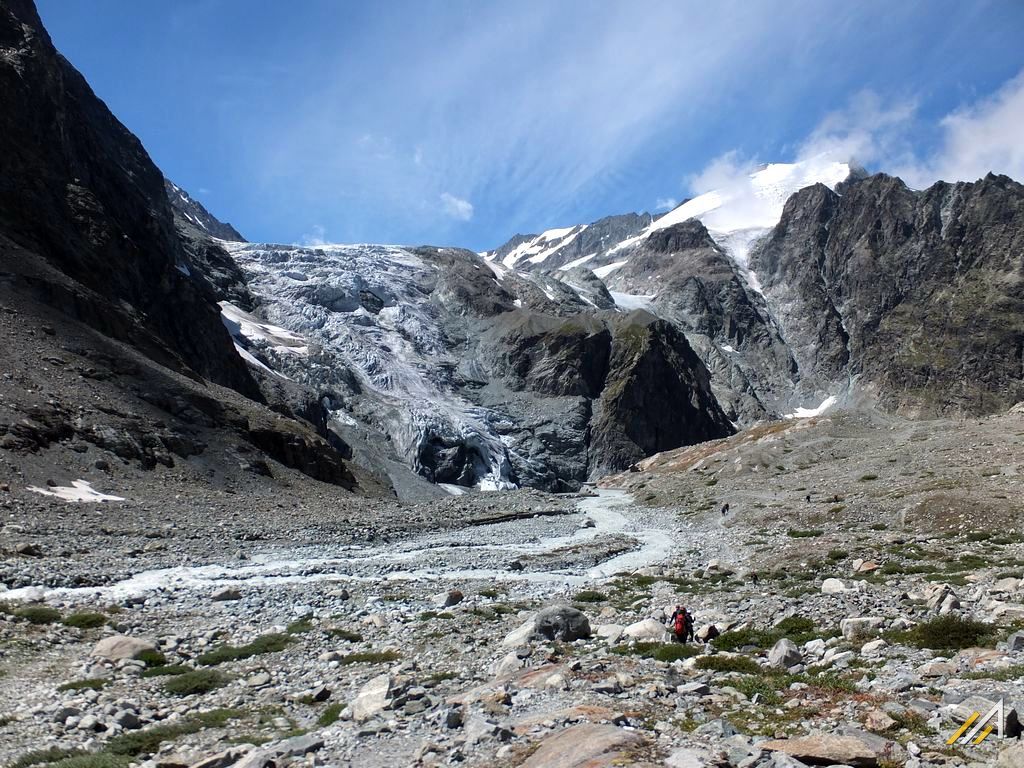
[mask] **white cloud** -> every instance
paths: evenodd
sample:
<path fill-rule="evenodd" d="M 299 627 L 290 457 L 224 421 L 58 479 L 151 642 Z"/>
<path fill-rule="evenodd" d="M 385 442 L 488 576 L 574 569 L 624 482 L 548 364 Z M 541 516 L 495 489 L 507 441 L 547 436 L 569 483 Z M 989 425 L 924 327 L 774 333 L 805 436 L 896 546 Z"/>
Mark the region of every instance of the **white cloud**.
<path fill-rule="evenodd" d="M 472 218 L 474 211 L 474 206 L 468 201 L 457 197 L 447 192 L 443 192 L 440 196 L 442 204 L 442 209 L 447 216 L 460 221 L 468 221 Z"/>
<path fill-rule="evenodd" d="M 912 164 L 897 171 L 913 186 L 924 186 L 936 180 L 976 180 L 991 171 L 1008 175 L 1017 180 L 1024 180 L 1024 70 L 1016 76 L 1006 83 L 992 96 L 961 108 L 946 116 L 941 122 L 943 137 L 939 150 L 920 164 Z"/>
<path fill-rule="evenodd" d="M 678 200 L 673 197 L 667 197 L 665 198 L 658 198 L 655 204 L 655 211 L 668 211 L 678 206 Z"/>
<path fill-rule="evenodd" d="M 302 235 L 299 245 L 313 247 L 322 246 L 327 244 L 326 235 L 326 229 L 323 225 L 317 224 L 312 225 L 312 233 L 306 233 Z"/>
<path fill-rule="evenodd" d="M 864 165 L 902 178 L 911 187 L 922 189 L 937 181 L 975 181 L 991 171 L 1024 180 L 1024 70 L 990 96 L 962 106 L 930 125 L 921 120 L 916 100 L 898 100 L 887 103 L 871 90 L 856 94 L 844 108 L 828 113 L 800 144 L 792 160 L 806 164 L 806 178 L 816 179 L 829 164 L 838 162 Z M 760 167 L 758 157 L 747 157 L 734 150 L 715 158 L 701 171 L 686 178 L 688 186 L 695 195 L 717 190 L 730 199 L 730 209 L 753 221 L 770 218 L 764 200 L 753 195 L 748 176 Z M 932 152 L 920 152 L 921 137 L 930 130 L 940 137 Z M 788 158 L 764 158 L 775 162 Z"/>

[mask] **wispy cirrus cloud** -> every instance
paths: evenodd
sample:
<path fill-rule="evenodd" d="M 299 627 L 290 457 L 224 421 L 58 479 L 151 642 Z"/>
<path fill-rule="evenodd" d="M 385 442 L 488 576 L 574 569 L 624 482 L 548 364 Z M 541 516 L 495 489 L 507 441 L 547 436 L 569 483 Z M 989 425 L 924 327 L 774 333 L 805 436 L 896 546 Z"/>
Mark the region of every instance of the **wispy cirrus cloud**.
<path fill-rule="evenodd" d="M 474 210 L 473 204 L 466 200 L 457 197 L 447 192 L 443 192 L 440 196 L 442 206 L 442 210 L 446 216 L 461 221 L 468 221 L 472 218 Z"/>

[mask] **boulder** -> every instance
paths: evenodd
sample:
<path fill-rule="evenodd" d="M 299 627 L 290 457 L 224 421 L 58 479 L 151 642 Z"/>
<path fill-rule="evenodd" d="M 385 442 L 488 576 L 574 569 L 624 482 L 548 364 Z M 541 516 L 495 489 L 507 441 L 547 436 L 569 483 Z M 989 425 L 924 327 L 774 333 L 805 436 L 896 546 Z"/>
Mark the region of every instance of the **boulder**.
<path fill-rule="evenodd" d="M 844 639 L 851 642 L 859 639 L 876 636 L 885 624 L 885 619 L 881 617 L 869 617 L 851 617 L 844 619 L 840 622 L 840 626 Z"/>
<path fill-rule="evenodd" d="M 440 593 L 433 596 L 431 600 L 434 607 L 441 608 L 451 607 L 462 602 L 464 598 L 463 594 L 459 589 L 454 589 L 449 591 Z"/>
<path fill-rule="evenodd" d="M 721 634 L 717 624 L 706 624 L 695 631 L 694 636 L 697 641 L 706 643 L 716 638 Z"/>
<path fill-rule="evenodd" d="M 996 764 L 997 768 L 1024 768 L 1024 744 L 1017 744 L 1001 750 L 999 753 Z"/>
<path fill-rule="evenodd" d="M 608 643 L 613 644 L 617 643 L 622 636 L 625 630 L 625 626 L 618 624 L 604 624 L 596 627 L 595 634 L 599 637 L 606 639 Z"/>
<path fill-rule="evenodd" d="M 849 590 L 845 583 L 841 579 L 835 578 L 827 578 L 822 582 L 821 589 L 822 594 L 839 594 L 847 592 Z"/>
<path fill-rule="evenodd" d="M 864 722 L 865 727 L 870 731 L 880 733 L 887 731 L 894 727 L 898 722 L 882 709 L 874 709 L 868 712 Z"/>
<path fill-rule="evenodd" d="M 360 690 L 356 698 L 350 703 L 349 708 L 352 717 L 356 722 L 361 722 L 374 716 L 388 707 L 391 702 L 392 680 L 389 674 L 383 674 L 368 681 Z"/>
<path fill-rule="evenodd" d="M 875 656 L 881 653 L 881 651 L 889 644 L 883 639 L 880 638 L 866 643 L 861 647 L 860 653 L 864 656 Z"/>
<path fill-rule="evenodd" d="M 1012 652 L 1017 652 L 1024 651 L 1024 632 L 1019 631 L 1010 635 L 1006 641 L 1007 649 Z"/>
<path fill-rule="evenodd" d="M 506 636 L 503 645 L 512 647 L 523 644 L 533 639 L 568 641 L 591 637 L 591 629 L 586 615 L 573 607 L 561 605 L 544 608 Z"/>
<path fill-rule="evenodd" d="M 157 645 L 154 641 L 147 639 L 122 635 L 113 635 L 101 639 L 92 650 L 91 655 L 97 657 L 113 660 L 133 659 L 140 654 L 146 651 L 157 651 Z"/>
<path fill-rule="evenodd" d="M 667 642 L 672 638 L 666 627 L 656 620 L 648 618 L 634 623 L 626 627 L 623 633 L 624 636 L 637 641 L 646 642 Z"/>
<path fill-rule="evenodd" d="M 534 753 L 521 764 L 521 768 L 608 768 L 622 764 L 631 757 L 626 750 L 632 750 L 642 745 L 645 741 L 644 737 L 636 731 L 629 731 L 610 725 L 588 724 L 570 726 L 543 739 Z"/>
<path fill-rule="evenodd" d="M 875 768 L 878 764 L 878 757 L 865 743 L 854 737 L 820 733 L 802 737 L 766 741 L 758 745 L 763 750 L 774 752 L 781 752 L 807 764 L 822 765 L 838 764 L 851 766 L 855 768 Z"/>
<path fill-rule="evenodd" d="M 524 666 L 524 660 L 513 650 L 492 665 L 491 671 L 494 676 L 499 678 L 511 675 L 516 672 Z"/>
<path fill-rule="evenodd" d="M 242 596 L 240 591 L 236 588 L 232 587 L 224 587 L 217 590 L 211 595 L 211 600 L 217 602 L 235 601 L 240 600 Z"/>
<path fill-rule="evenodd" d="M 778 669 L 785 669 L 799 664 L 803 661 L 800 652 L 796 645 L 790 640 L 786 638 L 781 638 L 773 647 L 770 651 L 768 656 L 769 666 Z"/>
<path fill-rule="evenodd" d="M 1014 577 L 1008 577 L 997 580 L 989 589 L 989 592 L 1001 594 L 1013 594 L 1020 590 L 1022 584 L 1022 580 Z"/>

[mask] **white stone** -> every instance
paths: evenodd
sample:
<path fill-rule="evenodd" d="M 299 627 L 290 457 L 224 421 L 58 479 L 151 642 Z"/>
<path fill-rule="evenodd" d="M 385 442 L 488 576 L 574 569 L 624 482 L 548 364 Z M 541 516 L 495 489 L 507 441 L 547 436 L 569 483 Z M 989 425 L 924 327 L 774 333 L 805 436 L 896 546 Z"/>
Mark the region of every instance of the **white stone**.
<path fill-rule="evenodd" d="M 667 642 L 671 637 L 667 629 L 660 623 L 652 619 L 645 619 L 634 623 L 625 628 L 623 633 L 625 636 L 638 641 L 647 642 Z"/>
<path fill-rule="evenodd" d="M 390 702 L 390 696 L 392 683 L 391 678 L 387 673 L 369 680 L 360 690 L 356 698 L 349 706 L 352 718 L 358 722 L 369 719 L 386 708 Z"/>

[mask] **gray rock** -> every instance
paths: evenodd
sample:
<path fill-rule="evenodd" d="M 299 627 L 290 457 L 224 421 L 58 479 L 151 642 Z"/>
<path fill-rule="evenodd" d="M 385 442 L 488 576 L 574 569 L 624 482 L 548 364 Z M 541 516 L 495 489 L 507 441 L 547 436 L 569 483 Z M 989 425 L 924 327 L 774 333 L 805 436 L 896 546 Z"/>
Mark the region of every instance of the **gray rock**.
<path fill-rule="evenodd" d="M 390 703 L 392 688 L 392 680 L 389 674 L 382 674 L 368 681 L 360 690 L 356 698 L 349 706 L 352 717 L 357 723 L 367 720 L 385 709 Z"/>
<path fill-rule="evenodd" d="M 233 601 L 240 600 L 242 596 L 241 592 L 237 588 L 231 587 L 224 587 L 217 590 L 211 595 L 211 600 L 218 602 Z"/>
<path fill-rule="evenodd" d="M 534 639 L 569 641 L 590 637 L 591 631 L 588 618 L 582 612 L 569 606 L 556 606 L 544 608 L 507 636 L 503 641 L 504 646 L 516 646 Z"/>
<path fill-rule="evenodd" d="M 801 663 L 802 659 L 799 649 L 792 641 L 786 638 L 781 638 L 773 647 L 770 651 L 768 656 L 769 666 L 778 669 L 785 669 Z"/>
<path fill-rule="evenodd" d="M 144 651 L 157 651 L 157 645 L 153 640 L 122 635 L 113 635 L 101 639 L 92 650 L 90 655 L 111 660 L 133 659 Z"/>

